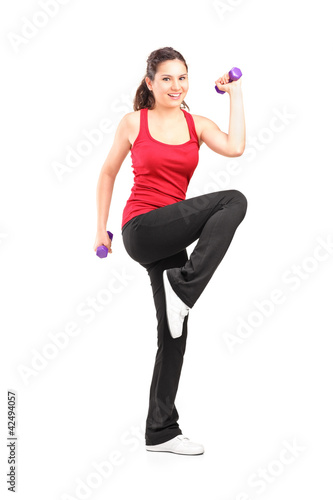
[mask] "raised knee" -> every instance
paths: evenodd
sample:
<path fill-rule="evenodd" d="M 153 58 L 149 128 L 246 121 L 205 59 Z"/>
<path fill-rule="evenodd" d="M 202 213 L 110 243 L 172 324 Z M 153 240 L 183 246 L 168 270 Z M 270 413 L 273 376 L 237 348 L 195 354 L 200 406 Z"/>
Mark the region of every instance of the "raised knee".
<path fill-rule="evenodd" d="M 240 212 L 241 210 L 242 218 L 244 218 L 247 210 L 247 206 L 248 204 L 247 199 L 244 194 L 240 191 L 235 189 L 231 190 L 231 191 L 236 202 L 239 207 Z"/>

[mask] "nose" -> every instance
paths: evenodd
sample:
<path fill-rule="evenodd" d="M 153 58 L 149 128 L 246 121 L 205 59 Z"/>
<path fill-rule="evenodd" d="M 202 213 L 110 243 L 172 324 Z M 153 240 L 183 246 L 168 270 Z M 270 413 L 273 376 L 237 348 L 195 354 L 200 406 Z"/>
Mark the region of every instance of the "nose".
<path fill-rule="evenodd" d="M 181 90 L 181 88 L 179 84 L 180 83 L 174 82 L 173 82 L 172 86 L 172 90 L 176 92 Z"/>

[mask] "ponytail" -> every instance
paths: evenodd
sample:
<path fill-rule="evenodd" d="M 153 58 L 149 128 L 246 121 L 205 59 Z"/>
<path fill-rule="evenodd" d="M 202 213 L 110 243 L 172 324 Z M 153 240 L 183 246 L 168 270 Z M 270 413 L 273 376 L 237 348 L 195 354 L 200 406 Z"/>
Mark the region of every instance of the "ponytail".
<path fill-rule="evenodd" d="M 134 111 L 140 110 L 140 109 L 144 108 L 153 109 L 155 105 L 155 99 L 152 92 L 149 89 L 146 83 L 145 78 L 147 77 L 144 77 L 141 82 L 137 90 L 135 95 L 133 107 Z"/>

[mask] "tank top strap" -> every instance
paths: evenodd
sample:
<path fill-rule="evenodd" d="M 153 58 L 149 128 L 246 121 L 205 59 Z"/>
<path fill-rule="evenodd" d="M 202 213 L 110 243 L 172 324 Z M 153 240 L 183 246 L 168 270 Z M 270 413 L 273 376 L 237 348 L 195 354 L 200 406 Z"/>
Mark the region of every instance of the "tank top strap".
<path fill-rule="evenodd" d="M 194 120 L 191 114 L 188 112 L 183 108 L 181 108 L 185 115 L 189 129 L 191 138 L 191 140 L 196 140 L 194 141 L 198 142 L 198 138 L 195 127 Z"/>
<path fill-rule="evenodd" d="M 140 127 L 139 131 L 138 138 L 140 137 L 145 138 L 145 139 L 149 137 L 148 132 L 148 120 L 147 116 L 148 108 L 141 108 L 140 111 Z"/>

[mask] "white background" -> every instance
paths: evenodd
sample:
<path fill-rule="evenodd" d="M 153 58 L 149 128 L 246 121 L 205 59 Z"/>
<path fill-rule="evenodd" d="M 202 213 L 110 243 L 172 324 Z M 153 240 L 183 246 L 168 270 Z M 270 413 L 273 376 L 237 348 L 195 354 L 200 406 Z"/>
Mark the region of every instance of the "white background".
<path fill-rule="evenodd" d="M 54 14 L 41 16 L 43 1 L 18 1 L 1 5 L 1 191 L 0 195 L 1 327 L 1 489 L 7 496 L 7 389 L 17 393 L 17 498 L 43 500 L 134 498 L 234 500 L 316 498 L 332 496 L 332 306 L 333 249 L 321 245 L 332 240 L 332 111 L 331 26 L 328 2 L 244 0 L 206 1 L 180 0 L 176 2 L 83 0 L 64 1 Z M 121 241 L 121 215 L 134 181 L 129 154 L 117 176 L 107 229 L 114 233 L 113 254 L 99 260 L 93 251 L 96 229 L 96 187 L 100 169 L 113 142 L 114 130 L 123 115 L 131 111 L 134 93 L 144 75 L 149 52 L 168 45 L 181 52 L 188 63 L 190 88 L 186 100 L 191 113 L 206 116 L 228 132 L 229 96 L 215 93 L 214 81 L 233 66 L 241 67 L 248 144 L 244 156 L 237 158 L 238 174 L 225 178 L 231 161 L 202 145 L 199 164 L 189 186 L 187 197 L 223 189 L 239 189 L 248 198 L 248 211 L 226 255 L 189 317 L 187 347 L 176 401 L 182 433 L 205 446 L 204 455 L 188 457 L 166 453 L 148 453 L 143 445 L 150 384 L 157 346 L 156 317 L 147 271 L 128 256 Z M 56 175 L 55 162 L 66 164 L 66 155 L 106 118 L 114 129 L 62 176 Z M 112 281 L 114 287 L 108 304 L 101 304 L 89 323 L 82 314 L 92 297 L 101 298 Z M 105 477 L 97 476 L 95 464 L 108 461 L 117 450 L 122 458 Z M 270 301 L 274 288 L 279 290 L 284 303 L 272 304 L 269 315 L 258 312 L 258 302 Z M 19 39 L 30 22 L 44 24 L 23 41 Z M 62 332 L 69 342 L 57 350 L 51 337 Z M 241 321 L 254 324 L 243 340 L 237 332 Z M 76 337 L 64 333 L 70 323 L 76 325 Z M 229 348 L 226 332 L 241 342 Z M 284 451 L 287 442 L 296 449 L 293 455 Z M 212 185 L 214 173 L 221 181 Z M 266 479 L 257 480 L 264 469 Z"/>

